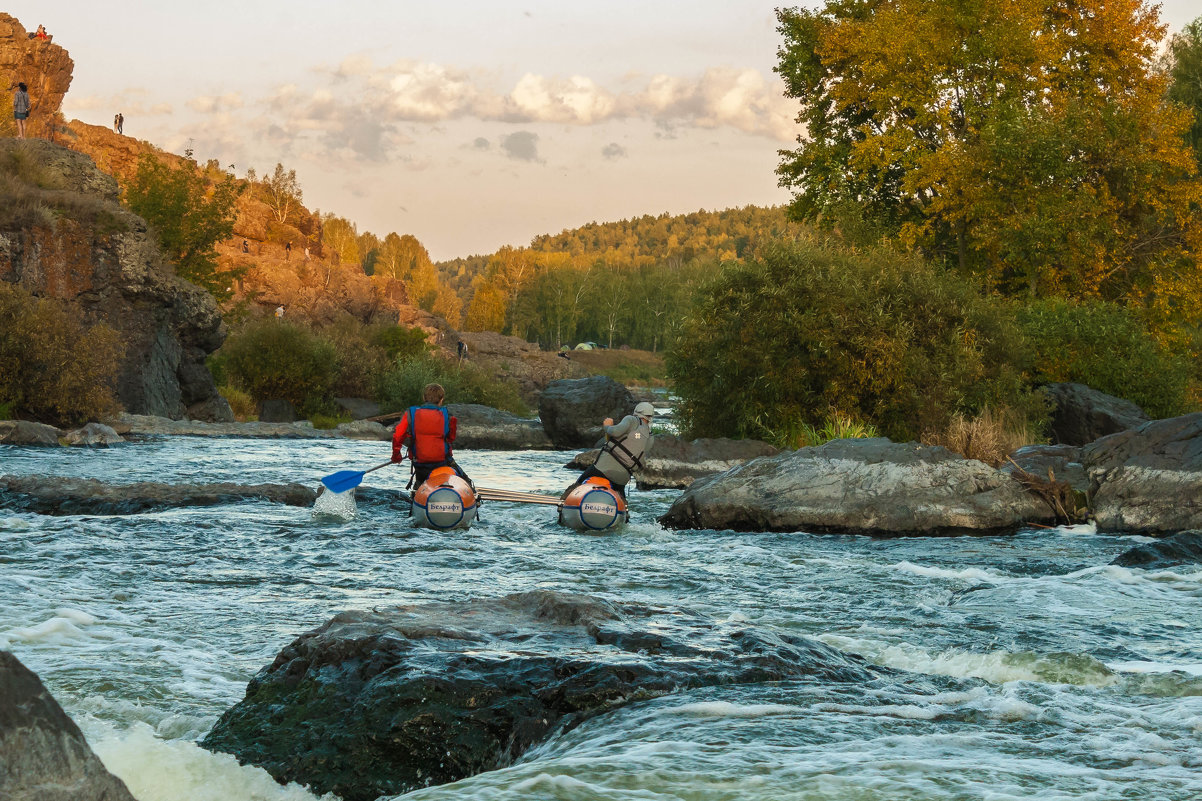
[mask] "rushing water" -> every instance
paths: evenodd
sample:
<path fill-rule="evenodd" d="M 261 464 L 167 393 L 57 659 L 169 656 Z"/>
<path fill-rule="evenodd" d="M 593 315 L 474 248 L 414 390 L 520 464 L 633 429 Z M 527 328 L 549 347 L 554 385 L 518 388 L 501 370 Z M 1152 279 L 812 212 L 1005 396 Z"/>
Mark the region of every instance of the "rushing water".
<path fill-rule="evenodd" d="M 676 493 L 632 492 L 633 524 L 618 534 L 588 537 L 553 525 L 553 508 L 489 504 L 468 533 L 418 530 L 396 509 L 362 496 L 352 518 L 263 503 L 180 509 L 128 516 L 41 516 L 0 510 L 0 643 L 37 673 L 84 730 L 101 759 L 144 801 L 225 801 L 314 798 L 303 787 L 280 787 L 265 773 L 194 745 L 223 711 L 241 698 L 248 679 L 294 637 L 341 610 L 548 588 L 691 609 L 717 618 L 807 636 L 905 672 L 866 686 L 781 683 L 695 690 L 627 706 L 545 743 L 508 768 L 408 795 L 407 799 L 871 800 L 918 799 L 1197 799 L 1202 792 L 1202 566 L 1152 572 L 1106 565 L 1136 539 L 1101 536 L 1083 528 L 1025 532 L 1013 537 L 891 540 L 797 534 L 663 531 L 654 522 Z M 0 473 L 179 482 L 307 482 L 342 468 L 364 469 L 386 458 L 385 443 L 175 439 L 107 449 L 0 449 Z M 570 480 L 565 453 L 462 452 L 460 460 L 479 485 L 557 491 Z M 400 488 L 406 475 L 386 470 L 369 475 L 365 484 Z"/>

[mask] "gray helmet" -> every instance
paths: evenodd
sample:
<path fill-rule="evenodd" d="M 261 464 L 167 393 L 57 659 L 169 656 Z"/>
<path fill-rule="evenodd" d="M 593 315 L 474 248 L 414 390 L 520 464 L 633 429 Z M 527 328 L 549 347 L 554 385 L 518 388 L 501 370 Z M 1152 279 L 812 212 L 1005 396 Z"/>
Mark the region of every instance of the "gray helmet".
<path fill-rule="evenodd" d="M 639 416 L 650 419 L 654 416 L 655 410 L 652 404 L 648 402 L 639 402 L 634 409 L 634 413 Z"/>

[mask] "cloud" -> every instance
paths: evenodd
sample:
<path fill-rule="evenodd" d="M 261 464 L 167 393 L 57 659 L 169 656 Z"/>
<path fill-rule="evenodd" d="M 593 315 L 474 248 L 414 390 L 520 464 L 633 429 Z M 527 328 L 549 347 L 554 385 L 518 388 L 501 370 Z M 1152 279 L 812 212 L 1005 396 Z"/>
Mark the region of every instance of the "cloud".
<path fill-rule="evenodd" d="M 626 148 L 612 141 L 602 149 L 601 153 L 604 158 L 608 160 L 615 160 L 627 157 L 628 154 Z"/>
<path fill-rule="evenodd" d="M 533 162 L 542 162 L 538 155 L 537 144 L 539 138 L 537 134 L 529 131 L 517 131 L 517 132 L 501 137 L 500 146 L 503 152 L 510 158 L 518 160 Z"/>
<path fill-rule="evenodd" d="M 68 93 L 64 101 L 65 110 L 71 114 L 83 111 L 99 111 L 107 113 L 121 112 L 127 116 L 166 116 L 174 113 L 174 108 L 169 102 L 150 103 L 150 93 L 147 89 L 131 88 L 112 95 L 94 95 L 79 97 Z"/>
<path fill-rule="evenodd" d="M 188 101 L 186 105 L 195 112 L 207 114 L 222 111 L 229 111 L 242 108 L 244 104 L 240 93 L 235 92 L 216 97 L 210 96 L 199 96 Z"/>
<path fill-rule="evenodd" d="M 488 139 L 483 137 L 478 137 L 473 140 L 472 147 L 477 150 L 484 151 L 488 151 L 491 145 Z"/>

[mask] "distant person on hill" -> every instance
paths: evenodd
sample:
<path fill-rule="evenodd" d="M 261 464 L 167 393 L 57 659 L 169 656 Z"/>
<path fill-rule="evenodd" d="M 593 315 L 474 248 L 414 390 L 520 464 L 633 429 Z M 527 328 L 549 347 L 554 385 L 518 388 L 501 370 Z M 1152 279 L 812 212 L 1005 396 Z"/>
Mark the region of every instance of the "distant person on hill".
<path fill-rule="evenodd" d="M 40 24 L 37 29 L 35 34 L 35 38 L 41 40 L 49 40 L 49 36 L 45 30 L 44 25 Z"/>
<path fill-rule="evenodd" d="M 14 97 L 14 117 L 16 124 L 18 138 L 25 139 L 25 121 L 29 117 L 31 106 L 31 102 L 27 91 L 27 87 L 25 83 L 19 81 Z"/>
<path fill-rule="evenodd" d="M 123 135 L 123 125 L 124 119 L 123 115 L 119 112 L 114 119 L 114 126 L 115 130 L 119 135 Z"/>
<path fill-rule="evenodd" d="M 620 495 L 625 499 L 625 487 L 631 478 L 634 471 L 642 468 L 642 459 L 651 442 L 650 422 L 654 415 L 654 407 L 649 402 L 639 402 L 634 409 L 634 413 L 625 417 L 617 424 L 609 417 L 602 422 L 606 440 L 595 463 L 584 470 L 577 480 L 565 490 L 565 495 L 591 477 L 605 477 Z"/>
<path fill-rule="evenodd" d="M 304 250 L 304 261 L 310 261 L 311 256 L 310 255 L 310 248 L 306 246 Z"/>
<path fill-rule="evenodd" d="M 276 307 L 275 313 L 276 318 L 282 318 L 285 313 L 285 307 L 281 305 Z"/>
<path fill-rule="evenodd" d="M 463 340 L 459 340 L 457 347 L 458 358 L 461 363 L 464 360 L 468 357 L 468 347 Z"/>
<path fill-rule="evenodd" d="M 290 260 L 290 256 L 292 248 L 291 241 L 287 241 L 285 248 L 285 254 L 286 261 Z"/>
<path fill-rule="evenodd" d="M 243 238 L 242 245 L 242 252 L 249 254 L 249 244 L 247 240 Z"/>
<path fill-rule="evenodd" d="M 411 480 L 407 486 L 420 486 L 427 480 L 434 469 L 445 466 L 450 467 L 470 484 L 471 480 L 453 458 L 452 445 L 457 433 L 457 419 L 444 407 L 445 391 L 441 384 L 433 383 L 423 388 L 423 405 L 408 408 L 403 414 L 394 431 L 391 462 L 398 463 L 402 461 L 402 444 L 407 448 L 412 470 Z"/>

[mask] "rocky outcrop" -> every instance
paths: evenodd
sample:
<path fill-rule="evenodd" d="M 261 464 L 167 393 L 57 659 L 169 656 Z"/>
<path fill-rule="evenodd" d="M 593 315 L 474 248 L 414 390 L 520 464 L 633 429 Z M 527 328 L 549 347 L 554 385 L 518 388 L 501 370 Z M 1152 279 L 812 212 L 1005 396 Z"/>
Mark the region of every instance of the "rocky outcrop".
<path fill-rule="evenodd" d="M 218 395 L 204 360 L 224 340 L 225 330 L 217 307 L 209 293 L 181 279 L 165 264 L 144 221 L 119 206 L 115 181 L 98 170 L 88 157 L 40 140 L 0 141 L 0 151 L 20 147 L 37 164 L 53 188 L 83 197 L 79 202 L 91 209 L 87 216 L 61 218 L 51 227 L 0 229 L 0 281 L 16 282 L 36 295 L 73 301 L 89 323 L 104 322 L 119 332 L 126 346 L 116 385 L 118 399 L 129 412 L 180 418 L 188 407 Z"/>
<path fill-rule="evenodd" d="M 552 381 L 585 377 L 590 374 L 585 367 L 560 357 L 555 353 L 540 350 L 538 345 L 513 336 L 507 336 L 492 332 L 461 332 L 446 334 L 441 344 L 454 356 L 459 339 L 468 345 L 467 364 L 480 368 L 498 380 L 514 382 L 524 401 L 534 406 L 542 392 Z"/>
<path fill-rule="evenodd" d="M 381 409 L 378 403 L 364 398 L 335 398 L 335 402 L 341 411 L 351 416 L 352 420 L 356 421 L 381 415 Z"/>
<path fill-rule="evenodd" d="M 89 423 L 83 427 L 67 433 L 63 438 L 64 443 L 69 446 L 98 447 L 105 447 L 125 441 L 114 429 L 106 425 L 98 423 Z"/>
<path fill-rule="evenodd" d="M 1164 569 L 1177 566 L 1202 564 L 1202 531 L 1185 531 L 1155 542 L 1137 545 L 1115 558 L 1110 564 L 1115 565 L 1155 570 Z"/>
<path fill-rule="evenodd" d="M 457 419 L 457 437 L 455 443 L 455 449 L 530 450 L 549 450 L 552 445 L 539 420 L 521 418 L 508 412 L 477 404 L 449 404 L 447 408 Z"/>
<path fill-rule="evenodd" d="M 672 435 L 656 434 L 643 459 L 643 469 L 636 474 L 638 489 L 678 489 L 688 487 L 697 479 L 721 473 L 754 458 L 778 454 L 779 449 L 758 440 L 715 439 L 703 438 L 688 441 Z M 600 451 L 595 448 L 576 455 L 565 467 L 581 471 L 594 464 Z"/>
<path fill-rule="evenodd" d="M 7 89 L 22 81 L 27 85 L 31 103 L 30 115 L 26 124 L 26 136 L 49 138 L 54 136 L 61 121 L 61 105 L 72 80 L 73 62 L 66 50 L 52 41 L 33 38 L 17 19 L 6 13 L 0 13 L 0 85 Z M 4 114 L 0 116 L 0 133 L 13 136 L 14 126 L 10 92 L 4 94 L 8 106 Z"/>
<path fill-rule="evenodd" d="M 616 421 L 633 412 L 635 400 L 627 388 L 606 376 L 594 376 L 589 378 L 557 380 L 548 384 L 538 400 L 539 414 L 544 429 L 556 448 L 575 448 L 591 446 L 603 437 L 602 421 L 608 417 Z"/>
<path fill-rule="evenodd" d="M 336 431 L 317 429 L 308 421 L 288 423 L 270 423 L 258 421 L 239 423 L 210 423 L 192 420 L 173 420 L 163 417 L 144 415 L 132 415 L 127 413 L 121 415 L 114 421 L 110 421 L 114 429 L 123 435 L 144 436 L 197 436 L 295 439 L 316 439 L 335 438 L 340 436 Z"/>
<path fill-rule="evenodd" d="M 756 630 L 737 622 L 722 623 L 682 611 L 611 602 L 593 597 L 538 591 L 495 599 L 410 606 L 371 612 L 346 612 L 295 640 L 249 683 L 245 698 L 223 715 L 201 744 L 208 749 L 233 753 L 240 761 L 263 767 L 279 781 L 298 781 L 317 793 L 334 792 L 346 801 L 364 801 L 452 781 L 504 766 L 553 733 L 570 729 L 587 719 L 629 703 L 692 687 L 774 681 L 866 682 L 877 672 L 860 660 L 803 637 Z"/>
<path fill-rule="evenodd" d="M 221 505 L 245 501 L 266 501 L 295 506 L 311 506 L 316 499 L 315 490 L 296 484 L 270 484 L 242 485 L 230 483 L 174 484 L 143 482 L 128 484 L 113 484 L 91 479 L 37 476 L 0 476 L 0 508 L 53 515 L 100 514 L 104 515 L 133 514 L 168 508 Z"/>
<path fill-rule="evenodd" d="M 1134 403 L 1107 394 L 1078 383 L 1054 383 L 1043 386 L 1043 390 L 1054 404 L 1050 422 L 1050 430 L 1054 443 L 1081 446 L 1088 444 L 1101 437 L 1121 431 L 1136 428 L 1149 420 L 1145 412 Z"/>
<path fill-rule="evenodd" d="M 16 420 L 0 421 L 0 444 L 27 446 L 58 447 L 61 433 L 58 429 L 48 425 L 32 422 Z"/>
<path fill-rule="evenodd" d="M 942 448 L 878 439 L 834 440 L 823 445 L 756 459 L 721 474 L 694 482 L 659 520 L 669 528 L 719 529 L 851 533 L 879 536 L 986 534 L 1012 532 L 1027 522 L 1054 522 L 1054 515 L 1045 502 L 1026 492 L 1014 478 L 981 462 L 965 459 Z"/>
<path fill-rule="evenodd" d="M 1137 429 L 1125 431 L 1102 438 L 1082 448 L 1082 460 L 1090 479 L 1092 490 L 1092 510 L 1100 531 L 1149 534 L 1153 535 L 1202 528 L 1202 412 L 1150 422 Z"/>
<path fill-rule="evenodd" d="M 125 784 L 107 770 L 88 745 L 82 733 L 33 672 L 29 670 L 9 652 L 0 651 L 0 797 L 8 801 L 134 801 Z"/>
<path fill-rule="evenodd" d="M 334 430 L 337 435 L 353 439 L 383 441 L 391 439 L 390 430 L 381 423 L 367 420 L 356 420 L 351 422 L 339 424 Z"/>

